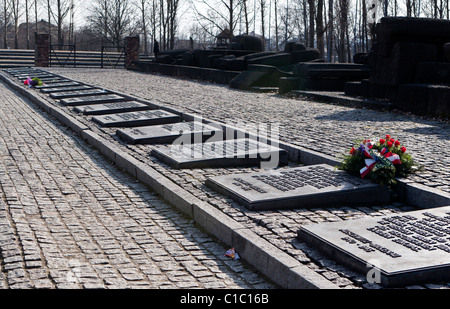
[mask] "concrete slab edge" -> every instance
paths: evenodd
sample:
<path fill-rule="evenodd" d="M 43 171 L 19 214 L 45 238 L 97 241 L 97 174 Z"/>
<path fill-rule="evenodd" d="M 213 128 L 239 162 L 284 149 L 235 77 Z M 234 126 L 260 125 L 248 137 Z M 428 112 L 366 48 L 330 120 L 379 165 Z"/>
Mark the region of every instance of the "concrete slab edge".
<path fill-rule="evenodd" d="M 28 89 L 21 86 L 11 80 L 2 73 L 0 79 L 20 94 L 39 106 L 45 111 L 82 136 L 86 141 L 120 168 L 134 176 L 140 181 L 147 185 L 180 211 L 189 216 L 206 231 L 228 246 L 235 248 L 244 260 L 281 287 L 287 289 L 338 289 L 338 286 L 301 263 L 217 209 L 211 205 L 200 200 L 149 166 L 121 150 L 117 146 L 101 137 L 79 122 L 72 116 L 45 101 Z"/>

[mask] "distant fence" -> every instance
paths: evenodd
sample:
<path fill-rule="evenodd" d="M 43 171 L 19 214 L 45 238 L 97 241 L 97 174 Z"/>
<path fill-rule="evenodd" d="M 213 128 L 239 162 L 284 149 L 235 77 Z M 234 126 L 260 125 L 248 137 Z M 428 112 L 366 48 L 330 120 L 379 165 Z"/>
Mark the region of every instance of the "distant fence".
<path fill-rule="evenodd" d="M 74 47 L 67 50 L 58 50 L 57 45 L 50 49 L 50 67 L 68 67 L 91 68 L 124 68 L 125 64 L 125 60 L 122 52 L 118 52 L 110 51 L 106 52 L 78 51 Z M 34 50 L 24 50 L 0 49 L 0 68 L 9 68 L 30 66 L 34 66 L 35 52 Z M 144 60 L 149 57 L 142 55 L 139 58 Z"/>

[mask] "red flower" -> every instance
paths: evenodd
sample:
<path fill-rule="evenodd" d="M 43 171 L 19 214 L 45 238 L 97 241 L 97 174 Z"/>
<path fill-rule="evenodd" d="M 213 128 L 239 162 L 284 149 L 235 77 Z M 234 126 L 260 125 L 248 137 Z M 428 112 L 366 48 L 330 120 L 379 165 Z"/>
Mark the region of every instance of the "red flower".
<path fill-rule="evenodd" d="M 402 154 L 403 153 L 405 153 L 407 149 L 405 148 L 407 147 L 401 147 Z"/>
<path fill-rule="evenodd" d="M 389 141 L 391 137 L 390 135 L 386 135 L 386 140 L 388 140 Z"/>
<path fill-rule="evenodd" d="M 390 149 L 393 145 L 393 144 L 390 140 L 387 144 L 387 145 Z"/>
<path fill-rule="evenodd" d="M 356 151 L 354 147 L 353 146 L 350 152 L 350 154 L 354 155 L 355 153 L 356 155 Z"/>
<path fill-rule="evenodd" d="M 395 143 L 395 146 L 399 147 L 397 146 L 400 146 L 401 143 L 399 141 L 395 141 L 394 145 Z"/>
<path fill-rule="evenodd" d="M 380 145 L 384 145 L 386 141 L 385 139 L 380 139 L 379 143 L 380 141 Z"/>

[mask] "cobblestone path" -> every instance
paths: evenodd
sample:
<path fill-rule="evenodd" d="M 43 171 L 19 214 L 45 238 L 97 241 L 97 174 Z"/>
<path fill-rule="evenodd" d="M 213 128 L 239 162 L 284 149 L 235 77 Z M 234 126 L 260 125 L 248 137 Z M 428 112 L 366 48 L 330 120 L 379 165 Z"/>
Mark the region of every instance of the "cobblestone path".
<path fill-rule="evenodd" d="M 120 171 L 94 149 L 29 103 L 19 98 L 0 82 L 0 288 L 8 289 L 49 288 L 204 288 L 269 288 L 273 287 L 243 263 L 223 257 L 226 249 L 193 224 L 190 220 L 174 210 L 146 187 Z"/>

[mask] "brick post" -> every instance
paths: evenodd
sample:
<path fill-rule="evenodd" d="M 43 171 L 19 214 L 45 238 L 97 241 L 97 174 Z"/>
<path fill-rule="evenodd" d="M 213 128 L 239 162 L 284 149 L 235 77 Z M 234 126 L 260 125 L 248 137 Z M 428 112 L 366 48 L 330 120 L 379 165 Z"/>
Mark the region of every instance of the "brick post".
<path fill-rule="evenodd" d="M 137 65 L 139 60 L 139 50 L 140 44 L 138 35 L 133 37 L 126 37 L 125 56 L 125 68 L 128 69 L 137 69 Z"/>
<path fill-rule="evenodd" d="M 38 67 L 48 67 L 49 65 L 49 59 L 50 55 L 49 48 L 49 34 L 39 34 L 35 33 L 35 66 Z"/>

